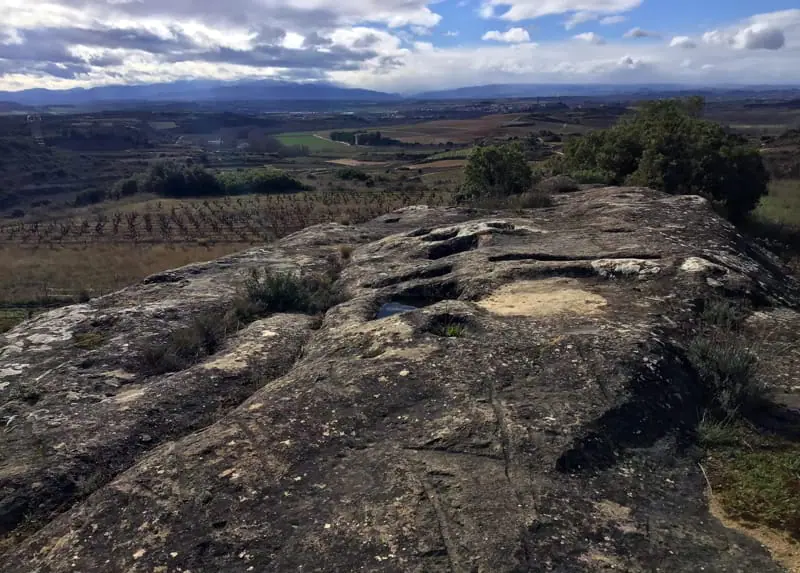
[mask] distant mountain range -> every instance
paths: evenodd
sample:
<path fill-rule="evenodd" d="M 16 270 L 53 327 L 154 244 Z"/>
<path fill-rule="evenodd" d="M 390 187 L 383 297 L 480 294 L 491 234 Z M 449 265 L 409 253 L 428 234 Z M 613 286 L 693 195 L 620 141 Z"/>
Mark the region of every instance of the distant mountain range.
<path fill-rule="evenodd" d="M 611 96 L 651 96 L 655 94 L 676 94 L 685 93 L 713 95 L 718 94 L 737 94 L 746 93 L 759 94 L 773 92 L 800 91 L 800 86 L 774 86 L 764 85 L 742 86 L 733 85 L 703 86 L 676 84 L 491 84 L 425 92 L 414 94 L 414 99 L 448 100 L 455 99 L 489 99 L 551 97 L 588 97 Z"/>
<path fill-rule="evenodd" d="M 425 92 L 406 96 L 363 89 L 347 88 L 327 83 L 298 83 L 268 80 L 256 81 L 224 82 L 209 80 L 191 80 L 157 84 L 105 86 L 64 90 L 33 89 L 15 92 L 0 92 L 0 111 L 33 106 L 54 106 L 61 105 L 82 106 L 120 102 L 235 102 L 239 101 L 284 102 L 320 101 L 335 102 L 398 102 L 412 100 L 495 99 L 507 98 L 642 95 L 686 93 L 723 94 L 759 94 L 800 90 L 799 86 L 724 86 L 704 87 L 669 84 L 629 85 L 607 84 L 494 84 Z"/>
<path fill-rule="evenodd" d="M 29 106 L 84 105 L 97 103 L 144 101 L 148 102 L 251 101 L 387 101 L 400 100 L 401 96 L 363 89 L 346 88 L 324 83 L 300 83 L 268 81 L 227 82 L 197 80 L 157 84 L 104 86 L 63 90 L 33 89 L 14 92 L 0 92 L 0 100 Z"/>

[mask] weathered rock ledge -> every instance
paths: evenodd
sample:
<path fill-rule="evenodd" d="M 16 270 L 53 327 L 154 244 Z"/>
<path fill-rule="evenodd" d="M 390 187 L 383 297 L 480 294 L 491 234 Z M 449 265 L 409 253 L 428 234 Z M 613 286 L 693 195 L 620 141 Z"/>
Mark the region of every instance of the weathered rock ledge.
<path fill-rule="evenodd" d="M 407 208 L 360 226 L 323 225 L 309 228 L 266 247 L 156 275 L 120 292 L 41 315 L 0 337 L 0 528 L 3 537 L 0 571 L 11 573 L 325 571 L 502 572 L 544 571 L 781 572 L 760 544 L 724 527 L 710 515 L 692 432 L 698 420 L 697 378 L 684 357 L 681 327 L 692 323 L 698 301 L 716 295 L 745 299 L 755 310 L 746 323 L 767 357 L 762 368 L 779 396 L 800 394 L 798 356 L 779 350 L 800 328 L 798 287 L 773 257 L 747 242 L 698 197 L 674 197 L 639 188 L 605 188 L 558 197 L 555 207 L 521 212 L 486 213 L 460 209 Z M 339 279 L 348 300 L 327 312 L 321 326 L 304 314 L 275 314 L 230 336 L 220 351 L 183 372 L 147 377 L 136 368 L 141 346 L 232 300 L 250 268 L 316 270 L 343 245 L 355 247 Z M 378 309 L 389 301 L 418 309 L 376 320 Z M 441 324 L 459 324 L 458 337 L 442 336 Z"/>

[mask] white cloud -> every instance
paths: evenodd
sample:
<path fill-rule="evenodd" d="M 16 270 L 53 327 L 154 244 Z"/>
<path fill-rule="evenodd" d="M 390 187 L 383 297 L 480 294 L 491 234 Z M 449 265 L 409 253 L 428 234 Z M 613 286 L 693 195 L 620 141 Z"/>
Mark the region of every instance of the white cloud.
<path fill-rule="evenodd" d="M 597 14 L 591 12 L 585 11 L 580 11 L 582 12 L 577 12 L 571 15 L 568 20 L 565 21 L 564 26 L 565 30 L 570 30 L 583 23 L 595 20 L 598 18 Z"/>
<path fill-rule="evenodd" d="M 606 43 L 605 39 L 601 36 L 593 32 L 588 32 L 573 36 L 573 38 L 579 40 L 593 44 L 598 45 L 602 45 Z"/>
<path fill-rule="evenodd" d="M 663 42 L 606 39 L 594 33 L 534 44 L 526 27 L 518 24 L 497 25 L 485 42 L 460 45 L 443 39 L 454 35 L 443 30 L 427 35 L 440 21 L 435 0 L 253 0 L 140 0 L 112 4 L 110 0 L 0 0 L 0 90 L 39 87 L 59 88 L 197 78 L 233 79 L 240 78 L 326 79 L 352 86 L 403 92 L 484 83 L 613 83 L 680 82 L 704 84 L 719 82 L 800 83 L 800 9 L 756 15 L 738 22 L 720 23 L 705 33 L 671 36 Z M 621 22 L 622 12 L 641 3 L 637 0 L 491 0 L 483 3 L 496 17 L 513 20 L 521 15 L 557 14 L 607 25 Z M 463 10 L 472 19 L 482 0 L 473 0 Z M 652 33 L 636 28 L 628 37 L 649 37 Z M 697 46 L 689 52 L 683 50 L 690 42 Z"/>
<path fill-rule="evenodd" d="M 644 38 L 651 37 L 655 38 L 660 37 L 659 33 L 642 29 L 638 27 L 634 27 L 624 34 L 624 38 Z"/>
<path fill-rule="evenodd" d="M 778 50 L 784 47 L 786 43 L 786 37 L 782 29 L 764 24 L 755 24 L 741 29 L 721 30 L 714 30 L 707 32 L 703 35 L 703 41 L 707 44 L 714 46 L 729 46 L 736 49 L 759 50 Z"/>
<path fill-rule="evenodd" d="M 642 0 L 486 0 L 484 6 L 501 7 L 504 11 L 497 16 L 504 20 L 517 21 L 539 18 L 543 16 L 563 14 L 575 12 L 589 12 L 599 14 L 614 14 L 628 11 L 641 5 Z"/>
<path fill-rule="evenodd" d="M 697 45 L 690 37 L 686 36 L 677 36 L 673 37 L 669 45 L 671 47 L 676 47 L 688 49 L 693 49 L 697 47 Z"/>
<path fill-rule="evenodd" d="M 419 36 L 424 36 L 431 35 L 432 33 L 431 29 L 427 27 L 414 25 L 410 27 L 411 32 Z"/>
<path fill-rule="evenodd" d="M 449 37 L 455 37 L 459 36 L 459 31 L 446 31 L 445 33 L 444 31 L 444 36 Z"/>
<path fill-rule="evenodd" d="M 509 43 L 519 43 L 530 42 L 530 36 L 527 30 L 517 27 L 511 28 L 505 32 L 495 31 L 487 31 L 482 37 L 483 40 L 488 41 L 493 41 Z"/>
<path fill-rule="evenodd" d="M 704 33 L 701 40 L 706 44 L 714 46 L 729 45 L 733 45 L 733 40 L 731 36 L 720 30 L 711 30 Z"/>
<path fill-rule="evenodd" d="M 756 15 L 730 27 L 708 31 L 702 37 L 703 42 L 709 46 L 726 47 L 741 50 L 762 50 L 775 51 L 787 48 L 800 48 L 800 8 Z"/>
<path fill-rule="evenodd" d="M 757 24 L 742 30 L 735 36 L 734 43 L 741 48 L 753 50 L 759 49 L 772 50 L 777 50 L 784 47 L 786 40 L 783 30 L 779 28 L 763 24 Z"/>
<path fill-rule="evenodd" d="M 621 23 L 627 21 L 627 17 L 620 15 L 616 15 L 612 16 L 608 16 L 600 19 L 599 23 L 602 25 L 613 25 Z"/>
<path fill-rule="evenodd" d="M 494 17 L 494 6 L 490 4 L 482 4 L 478 11 L 479 16 L 484 19 L 490 19 Z"/>

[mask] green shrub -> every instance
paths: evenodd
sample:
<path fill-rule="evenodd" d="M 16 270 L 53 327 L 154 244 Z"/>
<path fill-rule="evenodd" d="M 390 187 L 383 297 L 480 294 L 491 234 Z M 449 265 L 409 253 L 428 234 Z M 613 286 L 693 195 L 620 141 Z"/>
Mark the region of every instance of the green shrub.
<path fill-rule="evenodd" d="M 116 182 L 114 186 L 114 192 L 117 196 L 124 197 L 133 195 L 139 192 L 139 184 L 137 179 L 133 177 Z"/>
<path fill-rule="evenodd" d="M 74 206 L 78 207 L 95 204 L 102 202 L 108 197 L 105 191 L 100 189 L 90 189 L 77 194 L 74 200 Z"/>
<path fill-rule="evenodd" d="M 611 184 L 614 178 L 614 174 L 610 172 L 594 169 L 596 170 L 576 170 L 571 172 L 570 175 L 578 184 L 601 184 L 606 185 Z"/>
<path fill-rule="evenodd" d="M 535 182 L 535 175 L 525 157 L 524 151 L 518 143 L 511 144 L 475 147 L 470 154 L 464 171 L 465 179 L 463 190 L 468 194 L 474 197 L 481 197 L 492 196 L 499 197 L 519 194 L 529 190 Z M 537 172 L 536 177 L 541 177 Z"/>
<path fill-rule="evenodd" d="M 778 440 L 773 437 L 768 441 L 757 434 L 739 429 L 735 432 L 741 435 L 740 444 L 731 443 L 731 438 L 737 437 L 732 431 L 727 440 L 713 442 L 713 457 L 708 461 L 715 495 L 730 517 L 737 520 L 765 525 L 776 530 L 784 531 L 800 541 L 800 489 L 797 484 L 800 473 L 800 452 L 796 443 Z"/>
<path fill-rule="evenodd" d="M 269 167 L 223 172 L 216 176 L 211 172 L 198 165 L 181 165 L 167 160 L 152 164 L 147 173 L 134 178 L 125 179 L 115 184 L 114 191 L 117 196 L 131 195 L 140 191 L 174 198 L 246 194 L 262 194 L 279 193 L 309 190 L 309 186 L 283 171 Z"/>
<path fill-rule="evenodd" d="M 742 220 L 767 192 L 769 177 L 758 149 L 749 145 L 744 138 L 726 132 L 721 125 L 698 118 L 702 101 L 692 97 L 688 102 L 673 100 L 648 102 L 631 118 L 627 118 L 608 130 L 593 132 L 565 143 L 563 159 L 556 162 L 563 172 L 595 172 L 609 177 L 608 183 L 647 186 L 674 194 L 698 194 L 708 198 L 734 221 Z"/>
<path fill-rule="evenodd" d="M 341 169 L 336 172 L 336 177 L 343 180 L 348 180 L 365 182 L 371 179 L 371 176 L 363 170 L 351 167 Z"/>
<path fill-rule="evenodd" d="M 449 338 L 460 338 L 466 336 L 468 331 L 468 325 L 464 318 L 448 314 L 434 317 L 428 327 L 429 332 L 437 336 Z"/>
<path fill-rule="evenodd" d="M 307 190 L 311 188 L 286 172 L 274 168 L 266 167 L 239 171 L 228 171 L 218 174 L 218 182 L 227 194 L 262 194 L 281 193 Z"/>
<path fill-rule="evenodd" d="M 182 166 L 174 162 L 164 161 L 153 164 L 150 169 L 141 179 L 141 187 L 143 191 L 169 197 L 188 197 L 221 195 L 223 191 L 222 187 L 217 179 L 213 174 L 198 166 Z"/>

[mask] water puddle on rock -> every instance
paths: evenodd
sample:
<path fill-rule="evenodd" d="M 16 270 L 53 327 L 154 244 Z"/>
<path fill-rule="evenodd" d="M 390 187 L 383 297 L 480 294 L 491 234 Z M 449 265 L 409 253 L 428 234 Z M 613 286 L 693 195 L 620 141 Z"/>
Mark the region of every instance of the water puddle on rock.
<path fill-rule="evenodd" d="M 417 310 L 417 307 L 397 302 L 390 302 L 382 304 L 375 317 L 375 319 L 380 319 L 406 312 Z"/>

